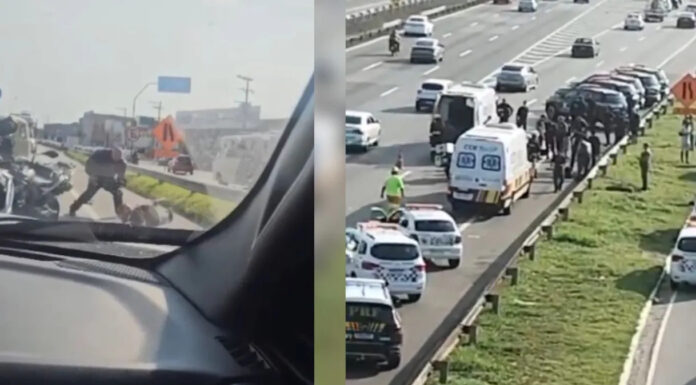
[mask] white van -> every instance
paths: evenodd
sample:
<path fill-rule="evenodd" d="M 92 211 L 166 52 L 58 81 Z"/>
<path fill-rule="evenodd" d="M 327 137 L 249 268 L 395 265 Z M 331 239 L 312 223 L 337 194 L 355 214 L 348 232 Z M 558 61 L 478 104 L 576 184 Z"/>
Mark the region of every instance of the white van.
<path fill-rule="evenodd" d="M 446 142 L 455 142 L 460 135 L 477 126 L 486 124 L 496 116 L 496 94 L 493 88 L 483 85 L 467 82 L 463 82 L 448 89 L 439 95 L 433 109 L 432 119 L 440 119 L 446 131 L 442 134 Z M 435 146 L 431 137 L 431 159 L 434 160 Z"/>
<path fill-rule="evenodd" d="M 12 134 L 13 148 L 13 157 L 22 157 L 30 160 L 36 152 L 37 146 L 34 136 L 33 126 L 34 124 L 32 120 L 24 116 L 11 114 L 10 116 L 17 126 L 17 131 Z"/>
<path fill-rule="evenodd" d="M 455 211 L 464 204 L 476 204 L 496 207 L 506 215 L 510 214 L 513 202 L 529 195 L 532 181 L 536 175 L 534 166 L 527 158 L 527 132 L 511 123 L 498 123 L 478 126 L 461 135 L 456 142 L 450 166 L 450 175 L 448 196 Z"/>

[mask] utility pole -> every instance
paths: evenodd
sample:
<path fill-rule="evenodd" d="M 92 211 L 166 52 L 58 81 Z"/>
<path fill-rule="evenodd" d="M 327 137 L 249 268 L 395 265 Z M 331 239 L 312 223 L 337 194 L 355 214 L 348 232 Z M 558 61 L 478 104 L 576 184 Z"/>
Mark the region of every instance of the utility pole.
<path fill-rule="evenodd" d="M 242 109 L 243 117 L 242 128 L 245 129 L 247 128 L 247 119 L 248 119 L 247 115 L 249 104 L 249 94 L 255 92 L 250 89 L 250 84 L 253 80 L 252 78 L 241 75 L 237 75 L 238 78 L 245 82 L 245 87 L 240 89 L 244 92 L 245 96 L 244 101 L 239 103 L 242 103 Z"/>
<path fill-rule="evenodd" d="M 157 110 L 157 121 L 159 122 L 161 118 L 162 103 L 161 101 L 157 102 L 153 101 L 151 103 L 153 104 L 153 108 Z"/>

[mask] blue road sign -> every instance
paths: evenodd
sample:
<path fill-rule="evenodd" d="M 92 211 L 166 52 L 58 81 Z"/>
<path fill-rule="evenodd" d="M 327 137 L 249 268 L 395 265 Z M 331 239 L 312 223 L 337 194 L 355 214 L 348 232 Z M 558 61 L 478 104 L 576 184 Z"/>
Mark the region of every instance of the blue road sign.
<path fill-rule="evenodd" d="M 160 76 L 158 79 L 158 92 L 177 93 L 190 93 L 191 89 L 191 78 L 187 77 L 179 77 Z"/>

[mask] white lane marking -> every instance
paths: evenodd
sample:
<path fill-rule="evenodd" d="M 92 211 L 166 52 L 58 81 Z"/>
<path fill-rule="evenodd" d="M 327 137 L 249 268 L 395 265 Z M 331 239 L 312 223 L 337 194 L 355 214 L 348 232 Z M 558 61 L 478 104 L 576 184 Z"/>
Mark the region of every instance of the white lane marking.
<path fill-rule="evenodd" d="M 629 349 L 629 352 L 624 362 L 623 369 L 619 381 L 619 385 L 627 385 L 632 371 L 635 355 L 650 313 L 653 302 L 666 274 L 664 267 L 648 298 L 645 302 L 637 323 L 635 331 L 633 335 Z M 668 261 L 669 257 L 665 259 Z"/>
<path fill-rule="evenodd" d="M 519 25 L 515 25 L 510 29 L 515 30 L 519 28 Z"/>
<path fill-rule="evenodd" d="M 533 99 L 529 101 L 528 100 L 527 106 L 530 106 L 537 102 L 537 99 Z"/>
<path fill-rule="evenodd" d="M 451 36 L 453 34 L 451 33 L 446 33 L 441 37 L 446 38 L 447 38 Z"/>
<path fill-rule="evenodd" d="M 659 353 L 661 349 L 661 345 L 664 334 L 675 299 L 677 295 L 678 291 L 674 291 L 670 298 L 656 338 L 650 358 L 650 362 L 649 369 L 647 375 L 646 385 L 652 385 L 656 367 L 657 362 L 659 358 Z"/>
<path fill-rule="evenodd" d="M 691 45 L 696 39 L 696 35 L 690 39 L 681 47 L 677 50 L 675 51 L 669 56 L 660 64 L 656 67 L 661 68 L 664 66 L 672 60 L 678 55 Z"/>
<path fill-rule="evenodd" d="M 620 52 L 623 52 L 628 48 L 624 46 L 625 47 L 621 47 L 620 50 Z"/>
<path fill-rule="evenodd" d="M 473 51 L 471 50 L 467 50 L 459 54 L 459 57 L 463 57 L 471 53 Z"/>
<path fill-rule="evenodd" d="M 546 41 L 550 37 L 557 34 L 581 18 L 609 0 L 601 0 L 596 3 L 561 26 L 548 34 L 536 43 L 525 50 L 507 62 L 514 62 L 521 58 L 525 55 L 533 50 Z M 482 78 L 481 82 L 484 80 L 493 76 L 499 72 L 499 68 L 497 68 L 487 75 Z M 535 64 L 536 67 L 543 62 L 549 59 L 554 56 L 551 56 Z"/>
<path fill-rule="evenodd" d="M 645 40 L 646 36 L 642 36 L 638 38 L 638 41 L 642 41 Z"/>
<path fill-rule="evenodd" d="M 490 42 L 497 40 L 499 36 L 498 35 L 494 35 L 496 36 L 493 36 L 487 40 Z"/>
<path fill-rule="evenodd" d="M 567 78 L 566 83 L 570 83 L 574 81 L 576 78 L 577 77 L 572 77 L 568 79 Z"/>
<path fill-rule="evenodd" d="M 400 87 L 394 87 L 380 94 L 380 97 L 383 97 L 388 95 L 396 91 Z"/>
<path fill-rule="evenodd" d="M 473 217 L 464 222 L 465 223 L 460 224 L 459 229 L 460 233 L 463 233 L 467 227 L 469 227 L 475 220 L 475 218 Z"/>
<path fill-rule="evenodd" d="M 472 27 L 476 27 L 474 26 L 478 25 L 478 22 L 472 22 L 470 26 Z"/>
<path fill-rule="evenodd" d="M 428 75 L 433 72 L 434 72 L 439 69 L 439 66 L 436 66 L 424 72 L 423 75 Z"/>
<path fill-rule="evenodd" d="M 381 61 L 380 61 L 367 66 L 362 69 L 362 71 L 367 71 L 371 69 L 375 68 L 379 66 L 384 63 Z"/>
<path fill-rule="evenodd" d="M 604 61 L 603 60 L 599 62 L 594 66 L 599 67 L 603 64 L 604 64 Z"/>

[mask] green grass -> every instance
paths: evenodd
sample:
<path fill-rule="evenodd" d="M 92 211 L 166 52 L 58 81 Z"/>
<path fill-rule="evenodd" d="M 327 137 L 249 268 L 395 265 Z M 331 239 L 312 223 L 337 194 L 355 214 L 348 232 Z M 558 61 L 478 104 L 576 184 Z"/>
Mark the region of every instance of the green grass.
<path fill-rule="evenodd" d="M 520 283 L 516 286 L 500 283 L 501 303 L 500 317 L 485 311 L 479 320 L 481 326 L 478 345 L 458 347 L 450 357 L 450 385 L 532 385 L 547 384 L 570 385 L 614 385 L 618 382 L 640 312 L 660 274 L 664 259 L 689 211 L 688 203 L 693 196 L 696 168 L 685 167 L 679 164 L 680 139 L 677 135 L 680 125 L 679 117 L 669 116 L 663 118 L 639 140 L 639 145 L 630 145 L 628 155 L 620 155 L 618 165 L 610 167 L 607 177 L 596 180 L 593 189 L 586 192 L 583 203 L 571 205 L 570 220 L 554 226 L 554 240 L 540 242 L 537 246 L 537 261 L 520 260 Z M 647 192 L 639 191 L 640 177 L 637 158 L 644 142 L 649 142 L 653 149 L 653 169 L 651 187 Z"/>
<path fill-rule="evenodd" d="M 170 183 L 162 182 L 153 177 L 127 172 L 126 177 L 126 188 L 139 195 L 152 199 L 164 199 L 163 203 L 179 214 L 186 217 L 203 226 L 208 227 L 213 225 L 225 218 L 237 205 L 233 202 L 219 199 L 185 189 Z M 70 151 L 66 151 L 67 156 L 81 163 L 86 163 L 87 156 L 81 153 Z"/>

